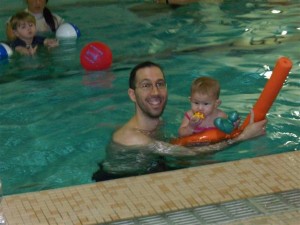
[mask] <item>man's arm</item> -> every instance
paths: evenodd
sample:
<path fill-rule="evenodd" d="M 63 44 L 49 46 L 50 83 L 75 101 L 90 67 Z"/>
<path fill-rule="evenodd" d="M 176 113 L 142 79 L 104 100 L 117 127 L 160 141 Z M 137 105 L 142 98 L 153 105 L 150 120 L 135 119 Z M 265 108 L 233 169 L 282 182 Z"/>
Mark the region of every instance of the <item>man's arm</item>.
<path fill-rule="evenodd" d="M 265 135 L 266 131 L 265 128 L 267 123 L 267 119 L 258 122 L 254 122 L 254 113 L 255 112 L 251 111 L 249 124 L 246 127 L 240 135 L 232 139 L 231 139 L 214 144 L 208 146 L 194 147 L 193 150 L 198 153 L 212 152 L 221 150 L 229 146 L 230 145 L 244 141 L 260 136 Z"/>
<path fill-rule="evenodd" d="M 213 144 L 201 146 L 193 147 L 189 147 L 189 148 L 182 146 L 173 145 L 169 143 L 156 141 L 154 146 L 153 151 L 155 151 L 159 154 L 167 155 L 182 156 L 190 156 L 205 153 L 213 152 L 222 150 L 230 145 L 254 138 L 265 134 L 266 133 L 265 128 L 267 123 L 266 119 L 258 122 L 254 122 L 254 115 L 253 111 L 251 111 L 249 124 L 247 126 L 240 135 L 232 139 L 231 139 Z"/>

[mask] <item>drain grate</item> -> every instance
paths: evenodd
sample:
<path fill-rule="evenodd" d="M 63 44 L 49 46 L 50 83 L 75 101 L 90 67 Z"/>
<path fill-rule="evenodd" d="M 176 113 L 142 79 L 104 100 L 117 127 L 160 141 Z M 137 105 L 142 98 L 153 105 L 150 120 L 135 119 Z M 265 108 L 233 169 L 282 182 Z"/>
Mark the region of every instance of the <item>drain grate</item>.
<path fill-rule="evenodd" d="M 219 205 L 211 205 L 207 206 L 199 207 L 192 210 L 199 216 L 200 220 L 201 218 L 200 222 L 207 223 L 216 223 L 220 222 L 224 220 L 228 220 L 229 218 L 226 212 L 225 213 Z M 199 225 L 199 222 L 198 223 Z"/>
<path fill-rule="evenodd" d="M 259 196 L 247 199 L 228 202 L 213 205 L 209 205 L 162 214 L 121 221 L 116 222 L 104 223 L 108 225 L 170 225 L 168 224 L 179 225 L 224 224 L 242 218 L 248 218 L 263 215 L 268 215 L 273 213 L 299 209 L 300 207 L 300 189 L 268 195 Z"/>
<path fill-rule="evenodd" d="M 257 216 L 261 214 L 261 212 L 255 207 L 251 204 L 249 204 L 249 201 L 245 200 L 237 200 L 239 201 L 235 201 L 221 204 L 219 205 L 224 208 L 228 213 L 226 214 L 231 218 L 238 219 L 253 216 Z"/>

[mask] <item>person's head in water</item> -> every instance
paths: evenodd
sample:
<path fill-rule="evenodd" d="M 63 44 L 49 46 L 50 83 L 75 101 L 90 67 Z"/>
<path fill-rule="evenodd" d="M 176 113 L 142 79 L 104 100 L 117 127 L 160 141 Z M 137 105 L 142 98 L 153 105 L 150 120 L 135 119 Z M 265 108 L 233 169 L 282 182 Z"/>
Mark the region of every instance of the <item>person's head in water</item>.
<path fill-rule="evenodd" d="M 151 118 L 159 118 L 162 114 L 164 110 L 165 106 L 167 102 L 167 87 L 165 78 L 164 73 L 160 65 L 149 61 L 146 61 L 135 66 L 132 70 L 130 74 L 129 81 L 129 86 L 128 93 L 132 101 L 135 102 L 136 108 L 136 113 L 141 113 Z"/>
<path fill-rule="evenodd" d="M 10 22 L 15 35 L 17 37 L 26 42 L 27 41 L 32 41 L 32 40 L 36 34 L 36 24 L 35 17 L 31 15 L 31 14 L 27 12 L 22 11 L 17 13 L 11 18 Z"/>
<path fill-rule="evenodd" d="M 55 24 L 54 18 L 51 12 L 46 6 L 48 2 L 48 0 L 26 0 L 27 6 L 28 4 L 28 9 L 31 13 L 35 14 L 39 14 L 39 13 L 43 14 L 44 17 L 46 22 L 51 29 L 53 33 L 54 32 L 55 32 L 57 28 Z"/>

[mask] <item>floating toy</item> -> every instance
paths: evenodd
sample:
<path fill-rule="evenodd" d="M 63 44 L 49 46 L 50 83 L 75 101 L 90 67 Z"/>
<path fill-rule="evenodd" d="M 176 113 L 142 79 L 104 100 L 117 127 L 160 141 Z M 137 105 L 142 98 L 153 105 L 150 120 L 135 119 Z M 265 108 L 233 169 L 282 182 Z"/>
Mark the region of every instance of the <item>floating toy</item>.
<path fill-rule="evenodd" d="M 100 70 L 105 70 L 109 68 L 111 66 L 112 62 L 112 53 L 109 47 L 103 43 L 101 42 L 92 42 L 88 44 L 81 50 L 80 59 L 81 65 L 87 70 L 93 71 Z"/>
<path fill-rule="evenodd" d="M 214 125 L 220 130 L 227 134 L 229 134 L 233 131 L 235 126 L 235 122 L 239 119 L 239 114 L 235 111 L 228 113 L 228 118 L 223 118 L 219 117 L 214 120 Z"/>
<path fill-rule="evenodd" d="M 77 38 L 81 36 L 81 33 L 77 26 L 71 23 L 62 23 L 58 28 L 56 32 L 56 36 L 58 39 L 71 38 Z"/>
<path fill-rule="evenodd" d="M 281 57 L 276 63 L 274 69 L 270 78 L 267 82 L 260 96 L 255 104 L 253 108 L 254 114 L 254 123 L 265 119 L 267 113 L 271 107 L 283 85 L 292 67 L 292 63 L 289 59 L 285 57 Z M 195 146 L 200 145 L 206 143 L 214 143 L 219 142 L 223 140 L 230 139 L 238 136 L 245 128 L 249 124 L 250 120 L 250 114 L 249 114 L 240 128 L 235 129 L 232 133 L 228 134 L 218 129 L 213 129 L 191 135 L 190 136 L 180 137 L 172 140 L 171 143 L 173 144 L 185 146 Z"/>
<path fill-rule="evenodd" d="M 205 119 L 205 115 L 203 113 L 199 112 L 195 112 L 193 116 L 198 118 L 199 119 Z"/>
<path fill-rule="evenodd" d="M 0 60 L 3 59 L 9 58 L 13 53 L 12 49 L 6 44 L 4 43 L 0 43 Z"/>

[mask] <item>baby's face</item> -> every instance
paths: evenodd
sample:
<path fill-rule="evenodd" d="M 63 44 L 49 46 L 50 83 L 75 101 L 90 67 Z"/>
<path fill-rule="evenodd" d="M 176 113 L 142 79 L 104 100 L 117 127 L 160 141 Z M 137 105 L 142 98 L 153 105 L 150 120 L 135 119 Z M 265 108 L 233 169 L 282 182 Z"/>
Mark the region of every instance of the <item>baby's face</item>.
<path fill-rule="evenodd" d="M 31 39 L 35 36 L 36 32 L 36 27 L 34 23 L 25 21 L 20 21 L 15 32 L 15 35 L 21 39 Z"/>
<path fill-rule="evenodd" d="M 215 96 L 213 96 L 206 94 L 202 94 L 198 92 L 193 92 L 190 98 L 191 106 L 193 113 L 198 112 L 202 114 L 204 114 L 204 116 L 208 116 L 214 112 L 214 111 L 218 106 L 218 98 L 217 100 Z"/>

